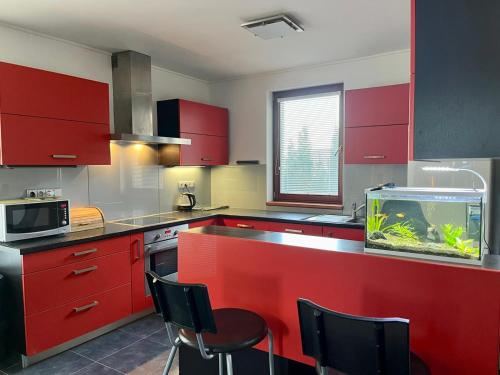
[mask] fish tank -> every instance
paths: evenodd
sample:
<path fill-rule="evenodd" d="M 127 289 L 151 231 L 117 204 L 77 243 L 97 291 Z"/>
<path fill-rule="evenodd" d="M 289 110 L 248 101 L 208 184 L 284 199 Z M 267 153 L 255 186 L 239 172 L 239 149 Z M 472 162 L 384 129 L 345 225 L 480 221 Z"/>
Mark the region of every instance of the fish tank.
<path fill-rule="evenodd" d="M 365 252 L 374 253 L 470 264 L 482 264 L 483 209 L 484 192 L 467 189 L 407 188 L 384 188 L 366 189 Z"/>

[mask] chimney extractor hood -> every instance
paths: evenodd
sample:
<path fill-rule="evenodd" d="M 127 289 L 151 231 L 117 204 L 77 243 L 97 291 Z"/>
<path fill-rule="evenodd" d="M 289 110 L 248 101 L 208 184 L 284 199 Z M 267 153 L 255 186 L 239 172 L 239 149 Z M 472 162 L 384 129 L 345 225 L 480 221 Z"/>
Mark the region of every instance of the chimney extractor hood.
<path fill-rule="evenodd" d="M 153 122 L 152 120 L 153 112 L 151 81 L 151 57 L 134 51 L 125 51 L 112 54 L 113 103 L 114 107 L 114 127 L 115 131 L 111 136 L 111 141 L 134 143 L 191 145 L 191 139 L 153 136 Z"/>

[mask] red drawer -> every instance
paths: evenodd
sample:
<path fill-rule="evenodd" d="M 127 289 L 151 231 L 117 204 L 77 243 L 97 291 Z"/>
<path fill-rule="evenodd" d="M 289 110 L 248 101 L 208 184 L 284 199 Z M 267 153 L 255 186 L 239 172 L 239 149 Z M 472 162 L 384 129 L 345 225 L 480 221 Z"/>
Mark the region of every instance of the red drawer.
<path fill-rule="evenodd" d="M 364 241 L 364 230 L 362 229 L 343 228 L 337 227 L 333 227 L 323 226 L 323 236 L 328 237 L 340 239 L 353 240 L 360 241 Z"/>
<path fill-rule="evenodd" d="M 229 218 L 222 218 L 222 222 L 224 226 L 233 227 L 244 229 L 249 229 L 260 230 L 265 231 L 270 230 L 269 222 L 265 221 L 251 220 L 247 219 Z"/>
<path fill-rule="evenodd" d="M 110 165 L 109 125 L 85 123 L 75 121 L 59 120 L 17 115 L 1 114 L 1 164 L 7 165 Z"/>
<path fill-rule="evenodd" d="M 370 88 L 351 90 L 346 91 L 345 104 L 345 119 L 346 127 L 353 127 L 383 125 L 407 124 L 409 120 L 409 84 L 394 85 Z"/>
<path fill-rule="evenodd" d="M 318 225 L 307 225 L 291 223 L 273 222 L 268 222 L 267 224 L 270 231 L 279 232 L 298 234 L 310 235 L 315 236 L 322 236 L 322 227 Z"/>
<path fill-rule="evenodd" d="M 108 84 L 33 68 L 0 62 L 0 87 L 1 105 L 0 112 L 13 114 L 96 123 L 109 124 L 109 88 Z"/>
<path fill-rule="evenodd" d="M 120 286 L 131 282 L 131 272 L 130 255 L 128 251 L 113 254 L 64 266 L 29 274 L 23 276 L 25 315 L 30 315 L 57 307 L 74 300 L 78 299 Z"/>
<path fill-rule="evenodd" d="M 346 128 L 345 133 L 345 164 L 407 164 L 408 156 L 408 125 L 395 125 L 393 126 L 380 126 L 366 127 Z"/>
<path fill-rule="evenodd" d="M 221 136 L 227 137 L 228 133 L 228 110 L 225 108 L 179 99 L 179 114 L 180 132 L 185 133 L 190 133 Z"/>
<path fill-rule="evenodd" d="M 64 247 L 59 249 L 45 251 L 23 256 L 23 274 L 35 272 L 65 265 L 119 252 L 130 251 L 130 235 L 118 237 L 110 239 L 90 242 L 73 246 Z"/>
<path fill-rule="evenodd" d="M 207 226 L 218 225 L 218 219 L 214 218 L 210 218 L 212 219 L 208 219 L 189 223 L 189 229 L 194 228 Z"/>
<path fill-rule="evenodd" d="M 33 355 L 40 352 L 119 320 L 131 314 L 131 290 L 130 283 L 111 290 L 74 301 L 58 308 L 30 316 L 25 318 L 26 332 L 26 355 Z"/>

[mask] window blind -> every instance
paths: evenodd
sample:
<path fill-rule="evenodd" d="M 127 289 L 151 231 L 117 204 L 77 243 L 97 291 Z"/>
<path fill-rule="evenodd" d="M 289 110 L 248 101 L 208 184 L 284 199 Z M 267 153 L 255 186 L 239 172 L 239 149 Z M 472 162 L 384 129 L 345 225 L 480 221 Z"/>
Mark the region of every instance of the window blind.
<path fill-rule="evenodd" d="M 278 98 L 279 112 L 279 154 L 280 194 L 335 196 L 339 195 L 339 176 L 340 116 L 340 92 L 329 92 L 320 94 L 282 98 Z"/>

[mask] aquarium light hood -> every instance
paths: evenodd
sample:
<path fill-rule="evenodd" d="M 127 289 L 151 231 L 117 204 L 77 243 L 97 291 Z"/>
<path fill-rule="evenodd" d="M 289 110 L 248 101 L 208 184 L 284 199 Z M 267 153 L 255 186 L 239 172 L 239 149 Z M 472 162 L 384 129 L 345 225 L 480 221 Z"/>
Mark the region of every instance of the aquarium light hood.
<path fill-rule="evenodd" d="M 475 171 L 471 169 L 465 168 L 447 167 L 439 166 L 426 166 L 421 168 L 423 169 L 421 170 L 428 172 L 460 172 L 462 171 L 470 173 L 478 177 L 481 181 L 483 185 L 483 189 L 474 189 L 476 190 L 484 193 L 485 199 L 484 197 L 484 201 L 486 201 L 487 191 L 487 185 L 486 181 L 482 175 Z"/>

